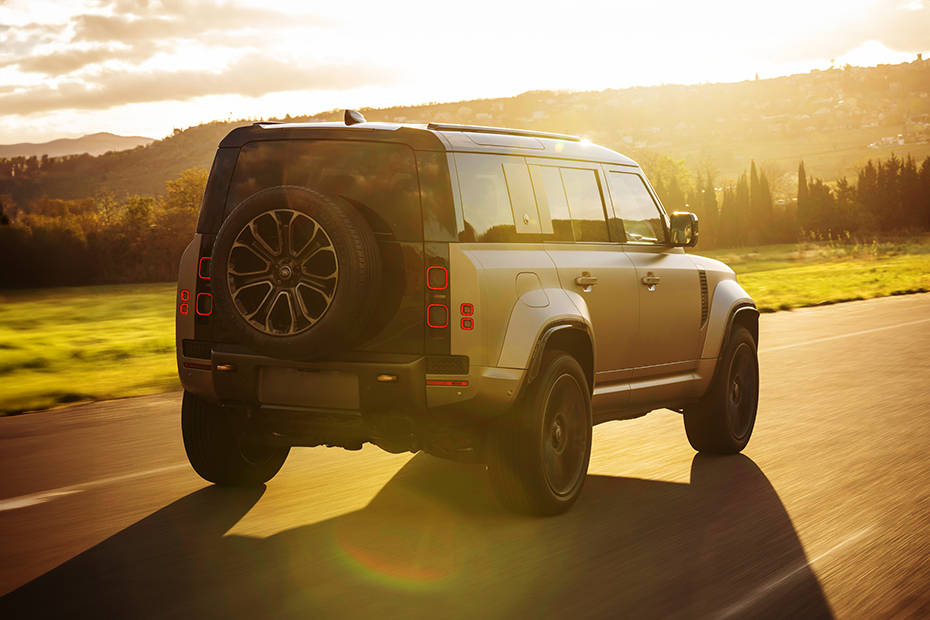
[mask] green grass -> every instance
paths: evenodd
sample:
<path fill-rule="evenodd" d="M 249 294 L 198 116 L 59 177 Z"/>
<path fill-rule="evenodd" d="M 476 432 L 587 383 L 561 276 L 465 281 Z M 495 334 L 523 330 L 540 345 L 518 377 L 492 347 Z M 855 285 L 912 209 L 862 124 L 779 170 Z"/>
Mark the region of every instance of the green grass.
<path fill-rule="evenodd" d="M 0 292 L 0 415 L 42 409 L 69 403 L 156 393 L 179 388 L 174 356 L 174 284 L 143 284 Z M 698 247 L 696 253 L 725 261 L 738 273 L 738 279 L 765 312 L 908 292 L 930 290 L 930 236 L 903 240 L 860 244 L 817 243 L 772 245 L 755 248 L 703 251 Z"/>
<path fill-rule="evenodd" d="M 0 292 L 0 414 L 52 407 L 60 404 L 161 392 L 179 388 L 174 358 L 174 284 L 144 284 Z"/>
<path fill-rule="evenodd" d="M 874 242 L 865 244 L 826 242 L 772 245 L 754 248 L 702 251 L 697 248 L 695 253 L 721 260 L 733 268 L 742 286 L 752 295 L 762 311 L 788 310 L 794 308 L 930 290 L 930 236 L 894 241 Z"/>

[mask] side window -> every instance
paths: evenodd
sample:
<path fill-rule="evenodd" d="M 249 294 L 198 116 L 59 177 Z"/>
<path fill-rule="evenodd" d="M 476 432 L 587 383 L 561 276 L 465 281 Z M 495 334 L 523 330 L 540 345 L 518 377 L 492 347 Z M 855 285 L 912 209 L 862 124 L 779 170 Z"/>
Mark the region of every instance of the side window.
<path fill-rule="evenodd" d="M 539 240 L 539 221 L 535 199 L 527 165 L 521 157 L 498 156 L 479 154 L 466 154 L 458 153 L 455 157 L 465 221 L 463 230 L 458 237 L 462 241 L 493 242 L 534 241 Z"/>
<path fill-rule="evenodd" d="M 665 244 L 666 238 L 662 215 L 640 176 L 634 173 L 608 172 L 608 183 L 615 211 L 622 222 L 628 243 L 643 244 Z"/>
<path fill-rule="evenodd" d="M 559 168 L 550 166 L 530 165 L 529 169 L 537 202 L 541 232 L 549 238 L 559 241 L 572 241 L 573 237 L 571 217 Z"/>
<path fill-rule="evenodd" d="M 561 168 L 561 175 L 571 215 L 575 241 L 609 241 L 606 217 L 596 174 L 593 170 L 568 168 Z"/>
<path fill-rule="evenodd" d="M 509 193 L 513 219 L 515 223 L 516 232 L 522 234 L 540 234 L 540 228 L 536 201 L 530 179 L 527 165 L 522 158 L 516 158 L 503 163 L 504 171 Z"/>

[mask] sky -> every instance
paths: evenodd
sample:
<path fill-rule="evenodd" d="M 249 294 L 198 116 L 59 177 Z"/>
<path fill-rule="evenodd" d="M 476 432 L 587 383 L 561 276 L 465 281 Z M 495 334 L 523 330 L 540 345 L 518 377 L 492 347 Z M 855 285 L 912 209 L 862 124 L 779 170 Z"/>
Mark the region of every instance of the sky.
<path fill-rule="evenodd" d="M 919 51 L 930 57 L 930 0 L 782 0 L 776 3 L 747 0 L 653 0 L 555 3 L 472 0 L 448 3 L 414 0 L 362 2 L 184 0 L 0 0 L 0 143 L 35 142 L 102 131 L 161 138 L 174 130 L 209 121 L 311 114 L 337 108 L 379 107 L 513 95 L 533 89 L 594 90 L 666 83 L 703 83 L 772 77 L 849 64 L 864 66 L 911 61 Z"/>

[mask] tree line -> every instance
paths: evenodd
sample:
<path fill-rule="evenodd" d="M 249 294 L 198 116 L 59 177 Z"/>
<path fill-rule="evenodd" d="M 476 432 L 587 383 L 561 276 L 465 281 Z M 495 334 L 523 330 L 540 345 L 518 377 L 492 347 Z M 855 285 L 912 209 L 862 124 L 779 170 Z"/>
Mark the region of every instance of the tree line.
<path fill-rule="evenodd" d="M 194 231 L 208 172 L 202 169 L 187 169 L 166 184 L 160 195 L 131 195 L 118 199 L 113 193 L 104 191 L 90 197 L 70 200 L 42 198 L 33 200 L 26 209 L 10 209 L 12 201 L 8 195 L 0 197 L 0 288 L 20 288 L 115 283 L 169 281 L 176 278 L 178 262 Z"/>
<path fill-rule="evenodd" d="M 662 157 L 643 162 L 657 193 L 668 211 L 692 211 L 698 215 L 700 223 L 700 246 L 705 248 L 740 247 L 773 243 L 789 243 L 804 240 L 823 240 L 930 231 L 930 156 L 919 163 L 909 155 L 903 159 L 892 154 L 888 159 L 868 162 L 858 173 L 855 184 L 843 177 L 832 183 L 807 175 L 803 161 L 799 162 L 796 199 L 775 202 L 769 180 L 765 172 L 752 161 L 749 170 L 742 173 L 735 182 L 716 188 L 713 171 L 707 165 L 704 170 L 693 173 L 681 162 Z"/>

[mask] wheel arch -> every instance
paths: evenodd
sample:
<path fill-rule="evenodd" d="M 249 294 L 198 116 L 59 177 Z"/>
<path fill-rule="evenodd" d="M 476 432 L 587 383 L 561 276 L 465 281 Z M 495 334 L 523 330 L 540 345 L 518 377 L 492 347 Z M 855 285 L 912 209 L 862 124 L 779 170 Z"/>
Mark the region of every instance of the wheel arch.
<path fill-rule="evenodd" d="M 589 325 L 581 321 L 569 320 L 553 321 L 545 327 L 536 342 L 530 357 L 521 390 L 521 395 L 529 384 L 538 376 L 545 354 L 552 350 L 561 350 L 572 355 L 579 363 L 585 373 L 589 391 L 593 391 L 594 375 L 594 342 Z"/>

